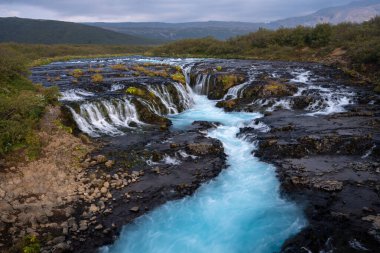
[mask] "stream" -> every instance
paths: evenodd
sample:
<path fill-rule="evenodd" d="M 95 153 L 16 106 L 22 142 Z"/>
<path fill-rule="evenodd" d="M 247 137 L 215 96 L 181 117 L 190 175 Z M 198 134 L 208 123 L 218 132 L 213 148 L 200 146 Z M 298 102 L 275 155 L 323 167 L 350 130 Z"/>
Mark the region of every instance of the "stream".
<path fill-rule="evenodd" d="M 194 103 L 192 108 L 171 117 L 174 129 L 184 129 L 196 120 L 218 122 L 222 124 L 208 133 L 209 137 L 216 138 L 222 142 L 228 157 L 228 168 L 215 179 L 201 187 L 193 196 L 180 200 L 170 202 L 145 215 L 138 219 L 132 224 L 125 226 L 119 239 L 111 246 L 104 248 L 100 251 L 104 253 L 149 252 L 241 252 L 277 252 L 285 240 L 299 231 L 306 224 L 302 212 L 295 204 L 280 197 L 279 190 L 279 183 L 276 177 L 274 168 L 268 164 L 261 162 L 250 153 L 255 147 L 250 143 L 236 136 L 240 128 L 250 123 L 254 118 L 259 118 L 261 114 L 241 112 L 227 113 L 221 109 L 215 107 L 215 102 L 208 100 L 205 96 L 193 95 Z"/>

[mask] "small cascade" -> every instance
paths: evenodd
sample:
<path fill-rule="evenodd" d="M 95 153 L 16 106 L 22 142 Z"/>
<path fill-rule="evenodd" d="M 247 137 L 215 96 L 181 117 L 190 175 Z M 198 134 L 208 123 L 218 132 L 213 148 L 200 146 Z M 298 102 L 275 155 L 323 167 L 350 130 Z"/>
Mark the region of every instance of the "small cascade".
<path fill-rule="evenodd" d="M 307 71 L 303 69 L 298 69 L 294 71 L 291 74 L 295 76 L 295 77 L 290 80 L 290 82 L 299 83 L 309 84 L 310 82 L 311 71 Z"/>
<path fill-rule="evenodd" d="M 111 91 L 117 91 L 125 88 L 125 86 L 121 84 L 115 83 L 117 84 L 112 84 L 110 90 Z"/>
<path fill-rule="evenodd" d="M 179 112 L 176 104 L 174 103 L 171 95 L 167 89 L 165 85 L 148 85 L 147 88 L 149 92 L 153 93 L 156 97 L 160 99 L 161 103 L 164 105 L 167 110 L 169 114 L 175 114 Z M 160 112 L 161 115 L 164 113 Z"/>
<path fill-rule="evenodd" d="M 208 95 L 209 91 L 209 85 L 211 77 L 211 75 L 209 74 L 201 74 L 197 75 L 197 76 L 195 85 L 193 89 L 196 94 L 204 95 Z"/>
<path fill-rule="evenodd" d="M 61 92 L 61 96 L 60 100 L 63 101 L 78 101 L 85 100 L 86 98 L 94 96 L 94 94 L 90 92 L 80 89 L 71 89 L 69 90 L 68 90 Z"/>
<path fill-rule="evenodd" d="M 230 88 L 225 95 L 223 99 L 225 100 L 229 99 L 233 99 L 240 98 L 244 87 L 250 84 L 255 80 L 257 72 L 255 66 L 252 66 L 250 70 L 248 72 L 248 79 L 247 81 L 243 83 Z"/>
<path fill-rule="evenodd" d="M 129 128 L 132 122 L 142 124 L 139 120 L 135 106 L 126 99 L 115 99 L 110 101 L 106 100 L 94 101 L 82 103 L 79 107 L 79 112 L 75 111 L 72 107 L 68 106 L 80 130 L 88 134 L 93 137 L 98 137 L 104 134 L 112 136 L 122 134 L 121 128 Z"/>
<path fill-rule="evenodd" d="M 186 84 L 190 84 L 190 78 L 191 80 L 190 74 L 191 76 L 191 71 L 194 65 L 193 64 L 189 64 L 189 65 L 182 66 L 182 70 L 183 74 L 185 77 Z"/>
<path fill-rule="evenodd" d="M 182 107 L 185 109 L 187 109 L 191 107 L 194 101 L 193 100 L 192 90 L 189 86 L 187 82 L 186 81 L 186 86 L 185 88 L 182 84 L 174 82 L 173 84 L 177 91 L 179 95 Z"/>
<path fill-rule="evenodd" d="M 342 89 L 335 91 L 331 89 L 319 86 L 313 85 L 309 85 L 309 89 L 313 90 L 318 93 L 319 98 L 312 104 L 305 109 L 311 112 L 307 114 L 312 116 L 314 115 L 326 115 L 334 113 L 345 112 L 345 106 L 352 104 L 353 102 L 354 93 L 346 91 L 347 90 Z"/>

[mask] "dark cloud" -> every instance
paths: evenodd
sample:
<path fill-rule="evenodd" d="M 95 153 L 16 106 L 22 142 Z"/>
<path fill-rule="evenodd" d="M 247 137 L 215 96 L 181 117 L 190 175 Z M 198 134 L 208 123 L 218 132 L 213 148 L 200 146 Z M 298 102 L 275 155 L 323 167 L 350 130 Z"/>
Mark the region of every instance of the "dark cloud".
<path fill-rule="evenodd" d="M 150 21 L 175 22 L 202 21 L 214 20 L 233 21 L 246 21 L 257 22 L 270 21 L 282 18 L 297 16 L 308 14 L 322 8 L 345 4 L 353 0 L 239 0 L 220 0 L 216 1 L 196 0 L 0 0 L 0 16 L 16 16 L 29 18 L 52 19 L 71 21 L 129 21 L 133 22 Z"/>

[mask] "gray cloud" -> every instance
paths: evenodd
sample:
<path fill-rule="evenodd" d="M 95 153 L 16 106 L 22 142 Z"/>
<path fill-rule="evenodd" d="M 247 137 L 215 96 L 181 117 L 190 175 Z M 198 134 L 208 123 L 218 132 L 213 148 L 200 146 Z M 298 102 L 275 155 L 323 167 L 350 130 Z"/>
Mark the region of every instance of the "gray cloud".
<path fill-rule="evenodd" d="M 198 0 L 0 0 L 0 16 L 15 16 L 29 18 L 52 19 L 79 22 L 90 21 L 124 21 L 139 22 L 150 21 L 173 22 L 204 21 L 214 20 L 229 21 L 238 21 L 261 22 L 270 21 L 282 18 L 297 16 L 308 14 L 322 8 L 344 4 L 353 0 L 242 0 L 220 0 L 216 1 Z"/>

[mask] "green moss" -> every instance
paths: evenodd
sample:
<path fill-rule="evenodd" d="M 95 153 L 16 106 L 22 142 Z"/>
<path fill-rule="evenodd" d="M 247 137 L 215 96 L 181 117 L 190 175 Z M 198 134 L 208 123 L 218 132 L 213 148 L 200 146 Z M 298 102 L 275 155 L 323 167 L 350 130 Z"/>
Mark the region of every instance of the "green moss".
<path fill-rule="evenodd" d="M 186 84 L 186 81 L 185 77 L 182 72 L 176 72 L 176 73 L 171 75 L 171 79 L 174 81 L 178 82 L 184 85 Z"/>
<path fill-rule="evenodd" d="M 222 66 L 217 66 L 216 69 L 217 71 L 221 71 L 222 70 Z"/>
<path fill-rule="evenodd" d="M 237 75 L 233 74 L 227 74 L 229 75 L 224 75 L 218 76 L 218 81 L 222 83 L 223 87 L 224 92 L 225 91 L 232 87 L 236 85 L 243 80 L 243 78 Z"/>
<path fill-rule="evenodd" d="M 133 87 L 128 87 L 125 92 L 128 94 L 137 96 L 144 97 L 148 94 L 147 93 L 145 90 L 139 88 Z"/>

